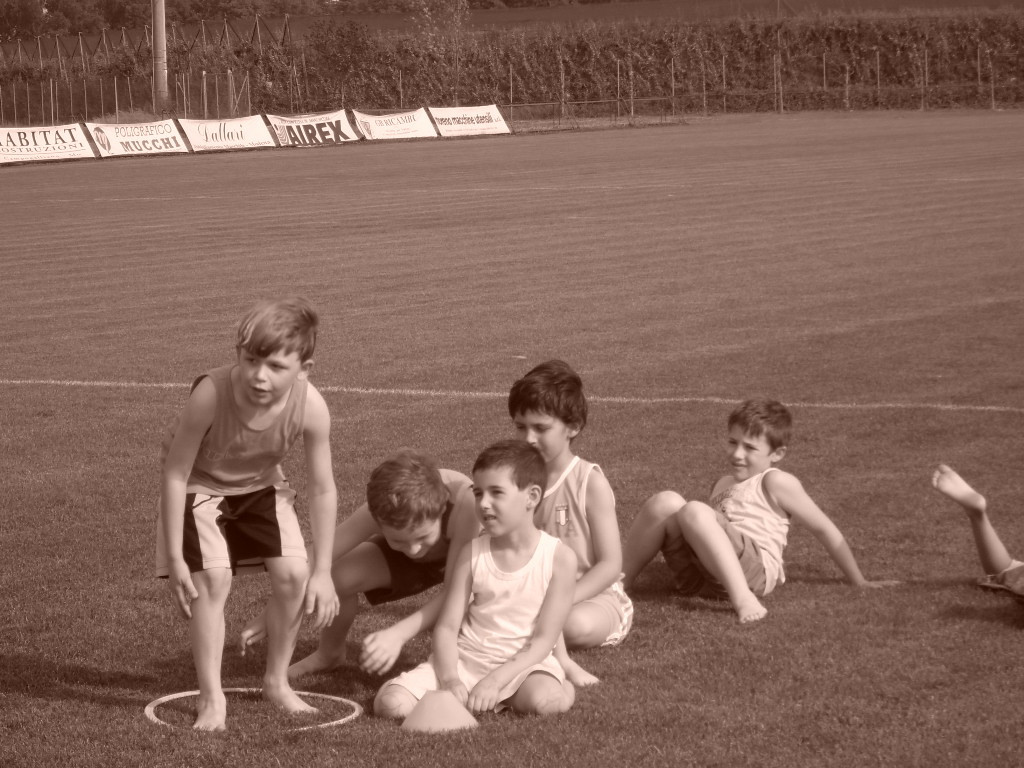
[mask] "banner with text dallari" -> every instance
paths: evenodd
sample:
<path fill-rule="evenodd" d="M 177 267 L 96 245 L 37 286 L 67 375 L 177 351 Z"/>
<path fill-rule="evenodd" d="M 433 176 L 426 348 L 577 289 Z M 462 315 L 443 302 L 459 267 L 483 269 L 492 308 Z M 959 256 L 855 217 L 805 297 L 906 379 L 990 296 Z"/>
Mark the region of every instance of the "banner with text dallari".
<path fill-rule="evenodd" d="M 177 119 L 194 152 L 275 147 L 275 141 L 261 115 L 250 116 L 223 120 L 207 120 Z"/>

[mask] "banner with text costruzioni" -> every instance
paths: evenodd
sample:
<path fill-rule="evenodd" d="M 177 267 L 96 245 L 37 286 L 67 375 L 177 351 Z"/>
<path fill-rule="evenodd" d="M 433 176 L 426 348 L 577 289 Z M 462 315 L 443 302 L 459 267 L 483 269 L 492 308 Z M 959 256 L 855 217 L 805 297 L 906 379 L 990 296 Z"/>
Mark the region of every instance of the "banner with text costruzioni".
<path fill-rule="evenodd" d="M 444 137 L 490 134 L 507 134 L 511 133 L 496 105 L 490 105 L 447 108 L 429 107 L 429 112 L 440 135 Z"/>
<path fill-rule="evenodd" d="M 266 117 L 281 146 L 309 147 L 330 145 L 359 140 L 360 136 L 351 126 L 344 110 L 334 112 L 293 116 L 287 117 L 267 114 Z"/>
<path fill-rule="evenodd" d="M 264 148 L 277 146 L 261 115 L 219 120 L 205 120 L 179 119 L 178 122 L 194 152 Z"/>
<path fill-rule="evenodd" d="M 382 115 L 374 115 L 366 114 L 353 110 L 353 114 L 357 127 L 365 138 L 370 140 L 430 137 L 438 137 L 436 132 L 425 109 L 421 108 L 414 111 Z"/>
<path fill-rule="evenodd" d="M 153 154 L 188 153 L 189 149 L 177 126 L 172 119 L 157 122 L 124 124 L 106 124 L 84 123 L 93 139 L 101 157 Z"/>
<path fill-rule="evenodd" d="M 0 128 L 0 163 L 8 163 L 45 160 L 61 160 L 87 158 L 95 158 L 96 154 L 86 135 L 85 130 L 81 124 L 74 123 L 59 126 L 8 128 Z"/>

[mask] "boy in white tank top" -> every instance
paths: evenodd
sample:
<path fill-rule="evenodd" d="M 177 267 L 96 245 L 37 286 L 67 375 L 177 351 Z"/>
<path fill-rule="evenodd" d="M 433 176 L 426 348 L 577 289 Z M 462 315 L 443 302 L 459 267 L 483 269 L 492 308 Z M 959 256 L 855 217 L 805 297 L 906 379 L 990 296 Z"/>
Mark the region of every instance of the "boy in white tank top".
<path fill-rule="evenodd" d="M 863 576 L 842 533 L 807 494 L 798 478 L 774 467 L 786 454 L 792 419 L 786 407 L 774 400 L 748 400 L 730 414 L 728 422 L 728 454 L 732 472 L 719 479 L 712 489 L 710 503 L 687 501 L 673 491 L 660 492 L 646 501 L 628 533 L 624 549 L 625 584 L 629 589 L 642 568 L 661 551 L 674 574 L 677 588 L 685 595 L 724 598 L 731 602 L 741 624 L 762 619 L 768 612 L 760 600 L 785 580 L 782 557 L 792 519 L 808 527 L 842 571 L 848 582 L 857 587 L 892 586 L 895 581 L 869 581 Z"/>

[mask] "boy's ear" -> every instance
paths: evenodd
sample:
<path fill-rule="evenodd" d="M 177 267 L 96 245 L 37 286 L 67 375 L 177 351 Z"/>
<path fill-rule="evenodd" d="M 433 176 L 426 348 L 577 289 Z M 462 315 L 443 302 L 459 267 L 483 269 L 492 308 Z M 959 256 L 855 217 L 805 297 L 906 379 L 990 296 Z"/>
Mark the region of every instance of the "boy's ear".
<path fill-rule="evenodd" d="M 539 485 L 534 484 L 527 487 L 528 501 L 531 512 L 538 507 L 543 497 L 543 491 Z"/>
<path fill-rule="evenodd" d="M 303 362 L 300 367 L 300 371 L 297 378 L 300 380 L 306 380 L 314 365 L 314 360 L 310 359 Z"/>
<path fill-rule="evenodd" d="M 788 447 L 784 445 L 777 448 L 769 455 L 769 459 L 772 464 L 774 464 L 782 460 L 785 455 Z"/>

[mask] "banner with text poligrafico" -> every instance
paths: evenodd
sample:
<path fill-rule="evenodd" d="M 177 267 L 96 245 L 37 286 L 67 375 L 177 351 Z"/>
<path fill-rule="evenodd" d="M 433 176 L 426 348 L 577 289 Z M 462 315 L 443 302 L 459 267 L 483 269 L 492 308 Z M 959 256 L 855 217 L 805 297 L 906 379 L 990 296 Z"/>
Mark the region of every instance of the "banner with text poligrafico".
<path fill-rule="evenodd" d="M 0 128 L 0 163 L 7 163 L 46 160 L 60 160 L 90 158 L 96 158 L 95 152 L 89 143 L 83 127 L 77 123 L 57 126 L 13 128 Z"/>
<path fill-rule="evenodd" d="M 178 128 L 171 119 L 157 122 L 125 124 L 105 124 L 85 123 L 86 127 L 93 138 L 101 157 L 149 154 L 184 153 L 189 151 Z"/>
<path fill-rule="evenodd" d="M 369 115 L 353 110 L 353 116 L 360 131 L 367 140 L 427 137 L 438 137 L 436 132 L 425 109 L 421 108 L 414 111 L 382 115 Z"/>
<path fill-rule="evenodd" d="M 487 134 L 507 134 L 511 133 L 496 105 L 444 108 L 432 107 L 428 108 L 440 135 L 444 137 Z"/>
<path fill-rule="evenodd" d="M 260 115 L 219 120 L 203 120 L 179 119 L 178 122 L 195 152 L 272 147 L 276 146 L 274 139 Z"/>
<path fill-rule="evenodd" d="M 330 145 L 350 141 L 359 141 L 359 136 L 350 125 L 344 110 L 334 112 L 302 115 L 287 117 L 267 114 L 266 117 L 281 146 L 296 146 L 305 147 Z"/>

